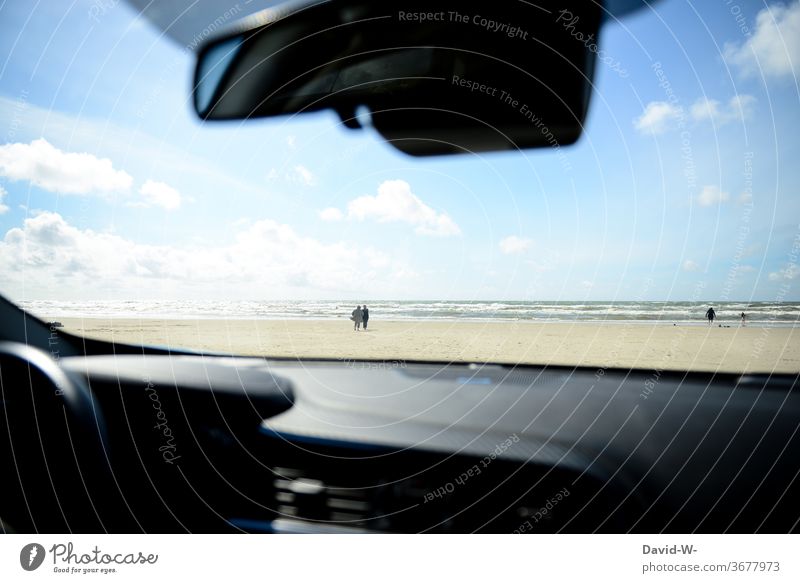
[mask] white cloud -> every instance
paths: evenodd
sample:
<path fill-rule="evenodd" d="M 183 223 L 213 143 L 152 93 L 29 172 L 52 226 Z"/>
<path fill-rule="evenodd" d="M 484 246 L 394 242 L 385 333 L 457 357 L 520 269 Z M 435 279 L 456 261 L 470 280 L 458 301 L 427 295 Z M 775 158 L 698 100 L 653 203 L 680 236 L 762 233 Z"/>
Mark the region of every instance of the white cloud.
<path fill-rule="evenodd" d="M 703 98 L 698 99 L 690 108 L 690 115 L 696 121 L 712 121 L 717 125 L 721 125 L 733 121 L 740 121 L 749 117 L 751 113 L 756 100 L 753 96 L 745 94 L 740 94 L 732 97 L 725 106 L 718 101 L 713 99 Z"/>
<path fill-rule="evenodd" d="M 733 120 L 745 119 L 749 118 L 756 100 L 754 96 L 746 94 L 734 95 L 729 101 L 728 108 L 728 115 Z"/>
<path fill-rule="evenodd" d="M 667 102 L 659 101 L 649 103 L 646 107 L 642 115 L 634 121 L 635 128 L 642 133 L 650 133 L 657 134 L 662 133 L 668 129 L 672 121 L 678 119 L 682 114 L 682 109 Z"/>
<path fill-rule="evenodd" d="M 266 290 L 275 295 L 297 295 L 307 291 L 352 290 L 355 281 L 361 293 L 389 279 L 399 270 L 386 254 L 370 248 L 358 248 L 342 243 L 326 243 L 298 234 L 292 227 L 269 220 L 259 220 L 242 228 L 231 243 L 217 247 L 194 245 L 173 246 L 140 244 L 116 234 L 76 228 L 57 213 L 44 212 L 24 220 L 22 227 L 11 228 L 0 242 L 0 269 L 7 287 L 29 285 L 47 289 L 59 286 L 66 290 L 78 290 L 82 297 L 118 288 L 128 295 L 151 290 L 160 293 L 166 289 L 174 289 L 176 295 L 197 294 L 206 289 L 209 293 L 232 292 L 251 298 L 254 290 Z"/>
<path fill-rule="evenodd" d="M 740 121 L 747 118 L 751 115 L 756 100 L 753 96 L 745 94 L 738 94 L 730 98 L 726 104 L 714 99 L 706 98 L 699 98 L 689 108 L 689 117 L 696 122 L 711 121 L 718 125 L 734 121 Z M 684 116 L 684 112 L 681 107 L 662 101 L 654 101 L 647 105 L 643 114 L 634 121 L 634 127 L 641 133 L 661 134 L 673 128 Z"/>
<path fill-rule="evenodd" d="M 690 113 L 693 119 L 700 121 L 700 120 L 711 119 L 719 115 L 719 101 L 705 98 L 700 98 L 690 107 Z"/>
<path fill-rule="evenodd" d="M 76 116 L 60 112 L 49 107 L 44 108 L 25 102 L 21 105 L 18 99 L 10 99 L 0 95 L 0 119 L 14 120 L 15 134 L 26 140 L 31 140 L 45 135 L 50 142 L 69 143 L 72 151 L 93 151 L 97 148 L 102 148 L 103 155 L 115 160 L 124 160 L 132 167 L 145 167 L 162 175 L 179 177 L 190 176 L 197 180 L 202 180 L 206 187 L 213 190 L 264 197 L 264 186 L 239 175 L 231 175 L 229 168 L 223 167 L 219 160 L 210 159 L 192 154 L 178 138 L 174 144 L 141 130 L 117 125 L 104 118 L 93 118 L 84 114 Z M 102 141 L 98 144 L 98 136 L 102 136 Z M 153 152 L 159 152 L 155 158 Z"/>
<path fill-rule="evenodd" d="M 49 191 L 64 194 L 82 194 L 115 192 L 128 190 L 132 183 L 132 177 L 124 171 L 114 169 L 111 161 L 106 158 L 98 158 L 91 154 L 85 153 L 64 152 L 56 148 L 44 139 L 40 138 L 27 143 L 13 143 L 0 146 L 0 175 L 13 180 L 26 180 L 37 186 Z"/>
<path fill-rule="evenodd" d="M 796 263 L 792 263 L 776 272 L 770 273 L 768 277 L 771 281 L 792 280 L 796 279 L 800 277 L 800 267 Z"/>
<path fill-rule="evenodd" d="M 4 214 L 5 213 L 9 210 L 8 206 L 3 203 L 4 199 L 7 194 L 7 192 L 5 188 L 1 185 L 0 186 L 0 214 Z"/>
<path fill-rule="evenodd" d="M 706 207 L 725 202 L 727 202 L 730 198 L 728 193 L 720 190 L 716 185 L 705 185 L 703 188 L 697 199 L 698 205 Z"/>
<path fill-rule="evenodd" d="M 701 268 L 696 262 L 690 259 L 687 259 L 683 262 L 682 267 L 684 271 L 693 272 L 697 271 Z"/>
<path fill-rule="evenodd" d="M 158 206 L 168 210 L 175 210 L 180 207 L 182 200 L 181 194 L 175 189 L 165 183 L 151 180 L 147 180 L 141 187 L 139 191 L 144 200 L 143 206 Z"/>
<path fill-rule="evenodd" d="M 343 220 L 344 216 L 341 210 L 334 207 L 330 207 L 319 211 L 319 216 L 323 221 L 327 221 L 331 222 Z"/>
<path fill-rule="evenodd" d="M 282 172 L 275 168 L 270 169 L 266 176 L 267 180 L 275 180 L 281 177 L 287 182 L 292 183 L 299 183 L 309 187 L 315 185 L 317 181 L 314 173 L 305 166 L 301 164 L 297 164 L 288 170 Z"/>
<path fill-rule="evenodd" d="M 756 15 L 755 31 L 742 43 L 727 43 L 724 50 L 724 58 L 729 64 L 738 68 L 744 76 L 758 76 L 762 72 L 767 77 L 797 77 L 800 73 L 800 1 L 795 1 L 788 5 L 776 4 L 763 9 Z"/>
<path fill-rule="evenodd" d="M 312 186 L 316 183 L 316 179 L 313 173 L 303 165 L 299 164 L 293 167 L 291 177 L 296 181 L 298 181 L 308 186 Z"/>
<path fill-rule="evenodd" d="M 533 243 L 531 239 L 511 235 L 501 240 L 499 244 L 502 253 L 507 254 L 517 254 L 522 253 L 530 249 Z"/>
<path fill-rule="evenodd" d="M 368 219 L 374 219 L 380 223 L 393 222 L 404 222 L 416 227 L 415 232 L 422 235 L 445 236 L 460 235 L 460 227 L 445 213 L 439 213 L 424 203 L 412 192 L 409 184 L 402 180 L 386 180 L 379 187 L 377 196 L 363 196 L 348 202 L 348 218 L 362 221 Z"/>

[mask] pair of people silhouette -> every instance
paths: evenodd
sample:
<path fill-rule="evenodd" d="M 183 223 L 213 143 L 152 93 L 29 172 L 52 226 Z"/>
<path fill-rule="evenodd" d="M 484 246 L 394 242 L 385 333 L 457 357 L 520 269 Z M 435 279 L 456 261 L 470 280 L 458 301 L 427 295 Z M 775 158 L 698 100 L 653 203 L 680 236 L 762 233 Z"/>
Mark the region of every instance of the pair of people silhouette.
<path fill-rule="evenodd" d="M 369 314 L 369 309 L 365 304 L 363 307 L 359 305 L 352 311 L 351 319 L 354 323 L 354 331 L 360 330 L 362 325 L 365 332 L 367 329 L 368 323 L 370 315 Z"/>

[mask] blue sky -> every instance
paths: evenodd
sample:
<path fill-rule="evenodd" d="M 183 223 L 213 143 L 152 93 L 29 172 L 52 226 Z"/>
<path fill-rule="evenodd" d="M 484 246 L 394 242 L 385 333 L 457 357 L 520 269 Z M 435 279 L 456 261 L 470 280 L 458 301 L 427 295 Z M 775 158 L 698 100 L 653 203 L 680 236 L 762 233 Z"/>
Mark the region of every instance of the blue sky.
<path fill-rule="evenodd" d="M 800 3 L 725 1 L 706 3 L 667 0 L 603 31 L 600 48 L 619 66 L 600 65 L 585 134 L 576 146 L 561 149 L 417 159 L 398 153 L 372 133 L 345 130 L 333 114 L 230 123 L 201 124 L 189 106 L 193 54 L 156 32 L 123 2 L 83 0 L 70 3 L 5 2 L 0 7 L 0 274 L 0 292 L 13 299 L 282 299 L 287 298 L 593 300 L 800 300 L 800 136 Z"/>

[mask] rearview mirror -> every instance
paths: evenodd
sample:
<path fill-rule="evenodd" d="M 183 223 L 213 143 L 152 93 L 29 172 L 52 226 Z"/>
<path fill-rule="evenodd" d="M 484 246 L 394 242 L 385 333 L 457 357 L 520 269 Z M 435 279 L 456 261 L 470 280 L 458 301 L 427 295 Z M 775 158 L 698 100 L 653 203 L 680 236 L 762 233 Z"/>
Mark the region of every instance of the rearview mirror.
<path fill-rule="evenodd" d="M 370 124 L 397 149 L 416 155 L 570 145 L 580 136 L 589 103 L 602 9 L 594 0 L 565 1 L 556 9 L 516 0 L 485 2 L 459 0 L 330 0 L 325 2 L 300 0 L 264 10 L 240 21 L 226 34 L 207 43 L 199 53 L 195 76 L 194 101 L 197 113 L 205 120 L 226 120 L 264 117 L 334 109 L 347 127 L 362 128 L 362 109 L 369 112 Z"/>

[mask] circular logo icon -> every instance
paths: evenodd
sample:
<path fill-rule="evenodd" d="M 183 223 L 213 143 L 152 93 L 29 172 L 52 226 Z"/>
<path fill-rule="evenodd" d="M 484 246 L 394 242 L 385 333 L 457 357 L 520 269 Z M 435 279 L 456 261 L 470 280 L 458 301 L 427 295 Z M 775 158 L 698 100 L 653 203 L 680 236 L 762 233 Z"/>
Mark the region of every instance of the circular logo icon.
<path fill-rule="evenodd" d="M 37 543 L 30 543 L 23 547 L 20 553 L 20 563 L 23 569 L 27 571 L 32 571 L 41 566 L 45 558 L 45 550 L 43 546 Z"/>

